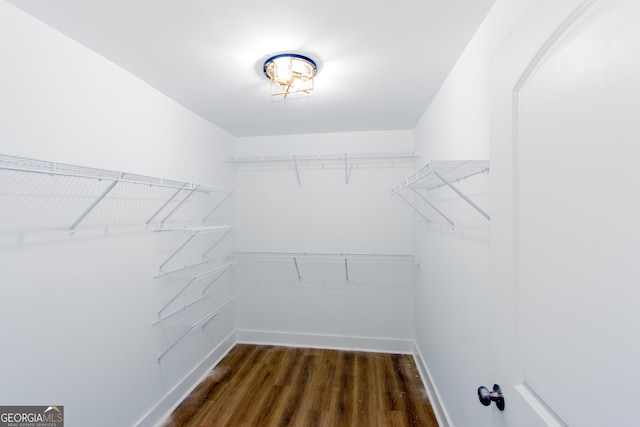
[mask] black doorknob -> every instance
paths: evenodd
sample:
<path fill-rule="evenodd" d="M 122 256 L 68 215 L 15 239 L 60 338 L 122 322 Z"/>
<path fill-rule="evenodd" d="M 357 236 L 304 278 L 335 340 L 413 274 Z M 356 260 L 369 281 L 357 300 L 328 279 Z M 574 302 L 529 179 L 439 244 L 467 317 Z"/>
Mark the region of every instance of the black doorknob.
<path fill-rule="evenodd" d="M 477 393 L 481 404 L 485 406 L 489 406 L 493 400 L 496 404 L 497 408 L 502 411 L 505 409 L 505 401 L 500 387 L 498 384 L 494 384 L 492 391 L 483 386 L 479 387 Z"/>

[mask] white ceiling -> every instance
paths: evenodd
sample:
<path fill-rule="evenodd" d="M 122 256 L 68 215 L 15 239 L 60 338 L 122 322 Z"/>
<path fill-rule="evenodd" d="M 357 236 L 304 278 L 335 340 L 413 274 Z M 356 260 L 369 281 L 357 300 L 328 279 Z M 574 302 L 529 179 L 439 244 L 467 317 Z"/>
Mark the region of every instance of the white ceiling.
<path fill-rule="evenodd" d="M 474 32 L 495 0 L 327 0 L 301 3 L 290 0 L 25 0 L 8 1 L 128 70 L 181 104 L 236 136 L 246 136 L 377 130 L 412 129 L 423 113 Z M 284 51 L 293 51 L 306 54 L 320 62 L 312 97 L 274 103 L 269 94 L 269 84 L 262 72 L 262 62 L 268 55 Z"/>

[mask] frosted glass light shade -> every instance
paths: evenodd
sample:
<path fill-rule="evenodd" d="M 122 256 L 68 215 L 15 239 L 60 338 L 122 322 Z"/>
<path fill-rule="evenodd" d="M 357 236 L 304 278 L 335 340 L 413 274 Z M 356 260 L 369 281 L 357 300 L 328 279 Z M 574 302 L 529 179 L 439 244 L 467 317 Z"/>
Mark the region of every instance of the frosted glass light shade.
<path fill-rule="evenodd" d="M 268 58 L 264 63 L 263 70 L 265 75 L 271 80 L 271 96 L 283 96 L 285 99 L 289 94 L 301 92 L 309 94 L 314 89 L 314 78 L 317 71 L 317 65 L 312 59 L 302 55 L 296 54 L 280 54 Z"/>

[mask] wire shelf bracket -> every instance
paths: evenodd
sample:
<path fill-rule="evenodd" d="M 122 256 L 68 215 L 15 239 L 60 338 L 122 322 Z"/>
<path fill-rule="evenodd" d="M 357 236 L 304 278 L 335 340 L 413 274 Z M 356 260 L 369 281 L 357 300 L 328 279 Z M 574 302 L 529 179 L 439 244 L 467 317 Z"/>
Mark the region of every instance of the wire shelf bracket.
<path fill-rule="evenodd" d="M 347 258 L 344 259 L 345 271 L 345 280 L 348 284 L 349 280 L 348 263 L 348 262 Z"/>
<path fill-rule="evenodd" d="M 189 199 L 198 189 L 199 185 L 195 185 L 191 190 L 170 212 L 160 221 L 160 227 L 162 227 L 167 220 Z"/>
<path fill-rule="evenodd" d="M 408 187 L 420 198 L 439 214 L 450 224 L 452 228 L 455 228 L 455 224 L 439 209 L 425 197 L 417 190 L 412 186 Z"/>
<path fill-rule="evenodd" d="M 221 207 L 233 194 L 234 193 L 230 193 L 226 195 L 225 198 L 216 205 L 213 210 L 212 210 L 203 218 L 202 222 L 203 224 L 206 223 L 207 219 Z"/>
<path fill-rule="evenodd" d="M 203 253 L 202 258 L 202 262 L 205 262 L 207 255 L 236 227 L 231 225 L 232 226 L 209 226 L 187 227 L 167 227 L 154 230 L 157 232 L 163 232 L 184 231 L 192 233 L 183 244 L 182 244 L 167 258 L 161 264 L 159 268 L 159 274 L 154 277 L 159 277 L 170 273 L 164 272 L 164 267 L 179 253 L 197 236 L 202 233 L 225 231 L 214 243 L 214 244 Z M 196 264 L 188 265 L 178 269 L 170 271 L 171 273 L 186 269 L 194 265 L 201 264 L 196 262 Z"/>
<path fill-rule="evenodd" d="M 298 277 L 298 280 L 301 281 L 302 279 L 300 272 L 300 270 L 297 262 L 297 258 L 295 257 L 293 257 L 293 261 L 295 266 Z"/>
<path fill-rule="evenodd" d="M 297 159 L 295 155 L 294 154 L 293 159 L 294 167 L 298 184 L 298 186 L 301 186 L 301 181 L 298 166 Z"/>
<path fill-rule="evenodd" d="M 436 172 L 434 170 L 433 174 L 441 180 L 450 188 L 460 196 L 464 200 L 469 204 L 488 220 L 490 220 L 490 215 L 481 208 L 474 202 L 468 197 L 453 185 L 453 184 Z"/>
<path fill-rule="evenodd" d="M 167 319 L 171 318 L 177 314 L 182 312 L 202 301 L 210 297 L 207 296 L 209 295 L 204 295 L 189 303 L 182 306 L 181 308 L 177 309 L 173 312 L 159 319 L 158 319 L 152 323 L 152 327 L 158 324 Z"/>
<path fill-rule="evenodd" d="M 160 364 L 165 355 L 175 348 L 178 344 L 194 330 L 199 327 L 202 330 L 216 317 L 225 309 L 231 305 L 238 297 L 233 297 L 197 321 L 190 325 L 188 329 L 181 335 L 168 347 L 164 351 L 158 355 L 157 359 L 157 363 Z"/>
<path fill-rule="evenodd" d="M 114 180 L 97 198 L 80 216 L 77 220 L 74 221 L 69 230 L 70 234 L 73 235 L 77 226 L 88 216 L 90 212 L 94 210 L 100 203 L 111 191 L 118 184 L 119 180 Z"/>
<path fill-rule="evenodd" d="M 409 206 L 429 224 L 431 224 L 431 220 L 427 217 L 413 204 L 404 196 L 399 192 L 398 191 L 397 196 L 399 197 Z"/>
<path fill-rule="evenodd" d="M 302 279 L 299 266 L 297 261 L 297 257 L 293 257 L 293 260 L 296 271 L 298 278 L 299 281 L 303 280 Z M 348 284 L 349 281 L 348 264 L 348 259 L 344 257 L 345 275 L 345 280 Z"/>
<path fill-rule="evenodd" d="M 215 276 L 213 280 L 203 289 L 202 293 L 205 294 L 209 287 L 210 287 L 228 270 L 236 264 L 236 262 L 229 262 L 206 272 L 192 277 L 174 296 L 159 309 L 158 314 L 158 320 L 163 320 L 173 315 L 174 313 L 163 317 L 163 312 L 181 295 L 194 283 L 207 277 Z"/>
<path fill-rule="evenodd" d="M 170 204 L 178 195 L 184 189 L 184 185 L 183 187 L 178 188 L 169 199 L 167 199 L 163 205 L 146 221 L 145 225 L 149 225 L 155 218 L 158 215 L 164 210 L 166 206 Z"/>

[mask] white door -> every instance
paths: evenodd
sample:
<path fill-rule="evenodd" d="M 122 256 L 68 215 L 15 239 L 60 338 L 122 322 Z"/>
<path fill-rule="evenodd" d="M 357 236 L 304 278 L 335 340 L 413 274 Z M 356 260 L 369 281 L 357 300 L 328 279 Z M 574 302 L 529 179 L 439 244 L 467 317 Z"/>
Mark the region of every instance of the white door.
<path fill-rule="evenodd" d="M 506 406 L 502 413 L 491 404 L 493 425 L 517 427 L 535 426 L 610 427 L 640 426 L 640 0 L 538 0 L 532 6 L 492 58 L 491 107 L 492 140 L 491 153 L 491 202 L 492 218 L 491 269 L 493 309 L 490 315 L 492 350 L 489 356 L 493 374 L 489 388 L 496 382 L 503 388 Z"/>

